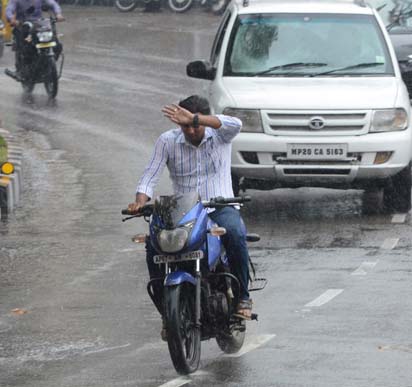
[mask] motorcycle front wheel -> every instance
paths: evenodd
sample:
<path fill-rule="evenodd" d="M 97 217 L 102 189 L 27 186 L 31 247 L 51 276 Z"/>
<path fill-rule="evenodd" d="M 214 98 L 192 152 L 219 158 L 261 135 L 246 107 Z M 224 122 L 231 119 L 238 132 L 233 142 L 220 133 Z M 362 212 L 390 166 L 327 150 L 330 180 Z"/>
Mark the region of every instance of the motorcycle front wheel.
<path fill-rule="evenodd" d="M 121 12 L 129 12 L 133 10 L 137 7 L 137 0 L 115 0 L 115 7 Z"/>
<path fill-rule="evenodd" d="M 182 13 L 188 11 L 193 5 L 193 0 L 167 0 L 168 6 L 171 10 L 178 13 Z"/>
<path fill-rule="evenodd" d="M 57 95 L 58 89 L 58 77 L 55 59 L 54 57 L 50 56 L 47 61 L 47 71 L 45 79 L 44 84 L 47 94 L 50 99 L 54 99 Z"/>
<path fill-rule="evenodd" d="M 164 298 L 165 302 L 165 316 L 168 346 L 171 358 L 176 371 L 180 374 L 187 374 L 195 372 L 198 368 L 200 360 L 201 344 L 200 329 L 195 326 L 195 293 L 193 285 L 184 284 L 165 288 Z"/>
<path fill-rule="evenodd" d="M 211 0 L 210 3 L 210 9 L 215 15 L 219 15 L 223 14 L 226 9 L 228 4 L 229 4 L 230 0 Z"/>

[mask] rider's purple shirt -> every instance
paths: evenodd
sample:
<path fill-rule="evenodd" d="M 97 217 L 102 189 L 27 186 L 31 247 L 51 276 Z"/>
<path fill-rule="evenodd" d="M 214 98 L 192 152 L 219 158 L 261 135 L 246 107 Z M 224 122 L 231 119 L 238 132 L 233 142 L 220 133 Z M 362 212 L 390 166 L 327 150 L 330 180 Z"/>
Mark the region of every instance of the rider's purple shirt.
<path fill-rule="evenodd" d="M 41 7 L 43 3 L 47 4 L 55 14 L 61 14 L 62 12 L 61 8 L 58 3 L 54 0 L 9 0 L 6 10 L 6 16 L 9 21 L 15 13 L 18 21 L 30 21 L 37 20 L 42 17 L 42 12 Z M 28 11 L 30 7 L 34 7 L 34 12 L 30 13 Z"/>

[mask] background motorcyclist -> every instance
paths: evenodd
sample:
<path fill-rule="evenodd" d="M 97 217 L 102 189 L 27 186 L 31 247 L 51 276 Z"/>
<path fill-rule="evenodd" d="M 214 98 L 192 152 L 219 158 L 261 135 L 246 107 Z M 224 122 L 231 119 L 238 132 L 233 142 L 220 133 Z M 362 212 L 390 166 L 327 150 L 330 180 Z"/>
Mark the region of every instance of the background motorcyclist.
<path fill-rule="evenodd" d="M 42 17 L 42 7 L 46 6 L 49 9 L 54 13 L 57 21 L 61 21 L 64 20 L 61 8 L 55 0 L 10 0 L 6 8 L 6 17 L 9 23 L 13 27 L 13 33 L 15 45 L 16 59 L 15 58 L 16 73 L 21 72 L 21 57 L 20 53 L 24 50 L 24 40 L 28 32 L 23 30 L 22 26 L 25 21 L 36 21 Z"/>
<path fill-rule="evenodd" d="M 222 115 L 210 115 L 210 109 L 208 101 L 204 98 L 194 95 L 174 105 L 165 106 L 162 110 L 165 116 L 181 127 L 164 132 L 156 142 L 152 157 L 137 186 L 135 202 L 129 205 L 128 210 L 136 213 L 153 195 L 154 188 L 158 181 L 165 166 L 167 165 L 173 185 L 176 194 L 198 192 L 203 200 L 209 200 L 214 197 L 222 197 L 229 198 L 234 196 L 231 179 L 231 141 L 240 132 L 242 124 L 238 118 Z M 209 214 L 210 218 L 219 225 L 225 228 L 227 232 L 222 238 L 230 264 L 231 272 L 239 279 L 240 289 L 240 301 L 236 315 L 241 318 L 250 319 L 252 303 L 249 297 L 248 287 L 249 275 L 249 255 L 246 240 L 245 229 L 238 209 L 229 206 L 217 209 Z M 163 276 L 158 266 L 153 261 L 154 249 L 148 242 L 147 249 L 147 262 L 151 279 Z"/>

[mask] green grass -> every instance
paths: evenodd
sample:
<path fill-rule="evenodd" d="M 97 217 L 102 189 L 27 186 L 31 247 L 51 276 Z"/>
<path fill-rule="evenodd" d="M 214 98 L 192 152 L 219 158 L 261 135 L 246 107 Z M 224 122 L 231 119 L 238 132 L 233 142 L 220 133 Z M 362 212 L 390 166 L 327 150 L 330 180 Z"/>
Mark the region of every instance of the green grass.
<path fill-rule="evenodd" d="M 0 135 L 0 164 L 5 163 L 3 162 L 7 161 L 7 149 L 6 142 Z"/>

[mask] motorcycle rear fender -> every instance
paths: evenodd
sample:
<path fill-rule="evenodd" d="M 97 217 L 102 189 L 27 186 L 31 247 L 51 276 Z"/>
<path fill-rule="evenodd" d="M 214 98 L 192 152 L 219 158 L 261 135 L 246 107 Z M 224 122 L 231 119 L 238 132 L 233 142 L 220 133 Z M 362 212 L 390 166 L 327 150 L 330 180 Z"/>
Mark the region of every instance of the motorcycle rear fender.
<path fill-rule="evenodd" d="M 190 283 L 195 286 L 197 282 L 195 278 L 190 274 L 186 272 L 182 271 L 177 271 L 170 273 L 165 279 L 164 287 L 165 286 L 173 286 L 181 284 L 186 282 Z"/>

